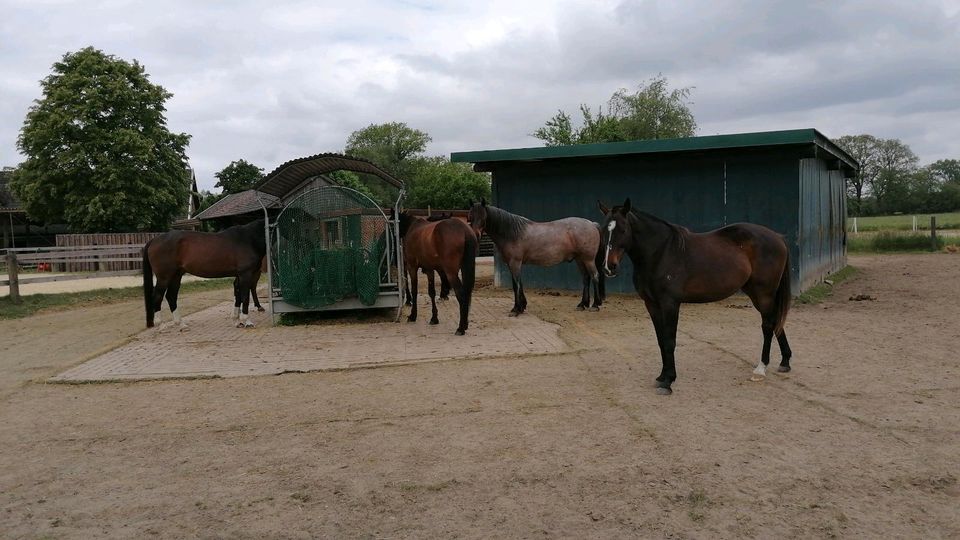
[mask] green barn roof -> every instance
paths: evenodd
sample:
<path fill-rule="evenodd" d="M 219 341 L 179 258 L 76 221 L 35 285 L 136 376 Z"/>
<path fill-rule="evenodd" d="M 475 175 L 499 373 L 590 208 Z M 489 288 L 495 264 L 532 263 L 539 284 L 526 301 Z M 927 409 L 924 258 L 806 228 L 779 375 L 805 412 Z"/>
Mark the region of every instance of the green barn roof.
<path fill-rule="evenodd" d="M 858 165 L 856 160 L 815 129 L 804 129 L 693 137 L 561 146 L 459 152 L 451 153 L 451 161 L 477 163 L 532 161 L 572 158 L 606 157 L 635 154 L 650 154 L 680 152 L 695 152 L 742 148 L 786 146 L 812 146 L 837 160 L 849 171 L 857 171 Z"/>

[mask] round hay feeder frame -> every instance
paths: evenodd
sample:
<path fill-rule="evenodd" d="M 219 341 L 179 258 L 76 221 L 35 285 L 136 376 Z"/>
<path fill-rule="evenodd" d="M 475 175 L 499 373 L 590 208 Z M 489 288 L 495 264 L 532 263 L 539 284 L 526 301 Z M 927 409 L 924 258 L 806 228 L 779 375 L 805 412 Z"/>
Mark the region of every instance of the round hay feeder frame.
<path fill-rule="evenodd" d="M 271 316 L 282 313 L 377 308 L 395 308 L 398 320 L 404 303 L 404 274 L 398 216 L 404 193 L 404 184 L 366 160 L 335 154 L 322 154 L 287 162 L 265 177 L 254 189 L 280 198 L 279 211 L 272 218 L 268 207 L 261 202 L 264 214 L 267 249 L 267 275 Z M 367 195 L 350 187 L 337 184 L 327 173 L 343 170 L 367 174 L 398 190 L 392 208 L 383 206 Z"/>

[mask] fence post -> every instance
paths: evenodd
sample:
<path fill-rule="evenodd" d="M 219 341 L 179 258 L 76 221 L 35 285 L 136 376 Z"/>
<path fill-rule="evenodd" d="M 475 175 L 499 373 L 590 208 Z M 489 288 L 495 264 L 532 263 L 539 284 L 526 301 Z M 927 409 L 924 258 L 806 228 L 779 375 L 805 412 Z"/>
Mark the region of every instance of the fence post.
<path fill-rule="evenodd" d="M 912 216 L 912 228 L 913 232 L 917 232 L 917 216 L 913 215 L 915 216 Z"/>
<path fill-rule="evenodd" d="M 931 242 L 931 248 L 933 251 L 937 251 L 938 247 L 936 231 L 936 216 L 931 216 L 930 220 Z"/>
<path fill-rule="evenodd" d="M 857 218 L 858 217 L 854 217 L 853 220 L 853 233 L 857 234 L 858 233 Z"/>
<path fill-rule="evenodd" d="M 9 293 L 11 300 L 14 304 L 20 304 L 21 302 L 18 277 L 18 264 L 15 252 L 9 252 L 6 256 L 6 261 L 8 269 Z"/>

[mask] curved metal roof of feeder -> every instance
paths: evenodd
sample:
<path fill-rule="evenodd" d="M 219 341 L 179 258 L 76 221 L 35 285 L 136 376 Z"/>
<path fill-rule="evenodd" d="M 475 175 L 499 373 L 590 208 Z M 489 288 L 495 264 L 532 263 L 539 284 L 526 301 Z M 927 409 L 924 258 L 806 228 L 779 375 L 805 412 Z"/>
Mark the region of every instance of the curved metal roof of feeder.
<path fill-rule="evenodd" d="M 339 170 L 344 170 L 373 175 L 396 188 L 403 189 L 404 183 L 369 161 L 364 159 L 335 153 L 323 153 L 288 161 L 280 165 L 261 180 L 254 188 L 258 191 L 281 198 L 298 187 L 307 179 Z"/>

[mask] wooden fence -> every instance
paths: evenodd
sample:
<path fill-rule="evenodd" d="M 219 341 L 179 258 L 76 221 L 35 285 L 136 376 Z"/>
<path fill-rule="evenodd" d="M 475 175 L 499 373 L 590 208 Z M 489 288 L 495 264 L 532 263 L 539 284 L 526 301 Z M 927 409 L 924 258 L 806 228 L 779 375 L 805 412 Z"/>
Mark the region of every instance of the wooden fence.
<path fill-rule="evenodd" d="M 115 248 L 135 245 L 142 247 L 146 242 L 163 233 L 140 232 L 142 233 L 107 233 L 85 234 L 61 234 L 56 236 L 56 247 L 73 248 L 79 251 L 79 248 Z M 141 269 L 142 263 L 140 258 L 119 260 L 115 257 L 108 260 L 74 260 L 61 263 L 56 266 L 55 270 L 67 272 L 115 271 L 137 270 Z"/>
<path fill-rule="evenodd" d="M 66 247 L 18 248 L 7 249 L 4 258 L 8 275 L 7 279 L 0 280 L 0 286 L 9 284 L 9 294 L 14 303 L 19 303 L 19 285 L 27 284 L 132 275 L 141 274 L 142 258 L 141 252 L 143 244 L 131 244 Z M 62 267 L 73 268 L 89 268 L 88 272 L 57 275 L 31 274 L 24 279 L 19 276 L 20 267 L 45 268 L 51 270 Z M 111 270 L 109 265 L 118 263 L 135 264 L 136 269 Z"/>

